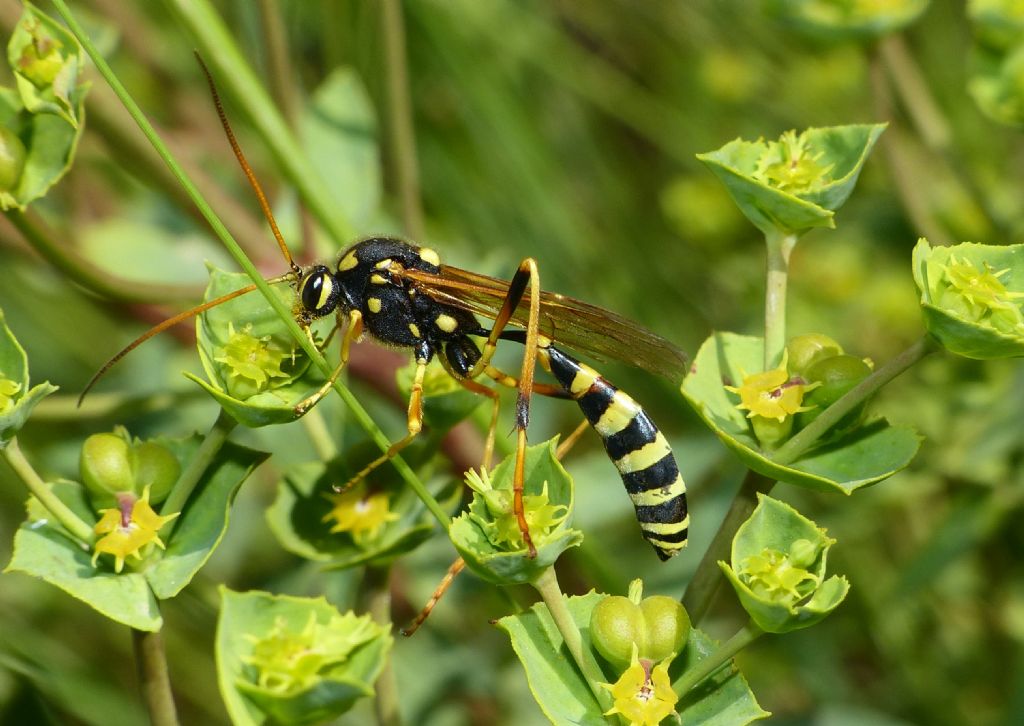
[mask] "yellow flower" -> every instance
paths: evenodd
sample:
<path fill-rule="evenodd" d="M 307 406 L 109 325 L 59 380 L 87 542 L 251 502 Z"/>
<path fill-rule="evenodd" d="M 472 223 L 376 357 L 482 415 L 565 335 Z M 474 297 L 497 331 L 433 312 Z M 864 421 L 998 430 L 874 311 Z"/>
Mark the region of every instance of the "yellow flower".
<path fill-rule="evenodd" d="M 270 336 L 256 337 L 251 334 L 251 325 L 247 325 L 242 332 L 236 332 L 230 322 L 228 324 L 229 340 L 221 350 L 221 355 L 213 359 L 227 367 L 229 383 L 238 384 L 246 388 L 242 391 L 247 395 L 255 395 L 269 386 L 271 378 L 288 377 L 281 367 L 288 354 L 284 351 L 270 347 Z"/>
<path fill-rule="evenodd" d="M 524 546 L 523 536 L 514 511 L 514 491 L 507 489 L 494 489 L 487 471 L 470 470 L 467 474 L 467 484 L 475 491 L 482 495 L 488 512 L 493 519 L 486 528 L 488 539 L 496 546 L 507 545 L 514 549 Z M 564 505 L 555 505 L 550 503 L 548 482 L 544 481 L 540 495 L 524 495 L 523 502 L 524 516 L 533 539 L 538 540 L 553 532 L 568 516 L 568 507 Z"/>
<path fill-rule="evenodd" d="M 830 176 L 835 164 L 825 165 L 819 162 L 824 155 L 824 151 L 812 152 L 808 147 L 808 138 L 791 130 L 783 134 L 777 142 L 768 142 L 766 151 L 759 160 L 753 178 L 775 188 L 795 194 L 814 192 L 832 180 Z"/>
<path fill-rule="evenodd" d="M 672 689 L 668 671 L 668 667 L 675 654 L 667 658 L 652 669 L 653 662 L 638 660 L 637 647 L 634 643 L 631 664 L 615 684 L 600 684 L 611 692 L 614 698 L 614 705 L 605 715 L 619 714 L 629 722 L 629 726 L 656 726 L 667 717 L 675 713 L 675 705 L 679 698 Z"/>
<path fill-rule="evenodd" d="M 725 386 L 726 390 L 738 394 L 741 402 L 735 408 L 749 411 L 747 418 L 758 416 L 783 422 L 787 417 L 812 408 L 801 406 L 805 392 L 822 385 L 818 382 L 809 385 L 798 379 L 791 380 L 787 368 L 788 351 L 785 351 L 779 367 L 770 371 L 745 376 L 740 387 Z"/>
<path fill-rule="evenodd" d="M 180 512 L 165 516 L 158 515 L 149 505 L 149 496 L 150 490 L 147 485 L 141 498 L 136 499 L 134 494 L 124 493 L 118 495 L 118 508 L 101 510 L 101 518 L 94 528 L 94 533 L 107 535 L 95 542 L 92 563 L 94 567 L 101 553 L 109 553 L 115 555 L 115 572 L 120 573 L 128 556 L 132 556 L 142 560 L 141 549 L 153 542 L 162 549 L 166 547 L 158 535 L 159 530 L 169 521 L 179 516 Z"/>
<path fill-rule="evenodd" d="M 389 494 L 381 492 L 368 495 L 365 485 L 360 484 L 346 491 L 325 496 L 334 504 L 332 510 L 322 518 L 323 522 L 335 521 L 330 533 L 349 532 L 357 544 L 362 544 L 374 538 L 386 523 L 400 519 L 399 515 L 389 510 Z"/>
<path fill-rule="evenodd" d="M 21 390 L 21 384 L 12 380 L 3 377 L 0 372 L 0 415 L 13 408 L 14 402 L 14 396 Z"/>
<path fill-rule="evenodd" d="M 790 556 L 770 548 L 765 548 L 761 553 L 744 558 L 741 562 L 738 573 L 756 595 L 763 596 L 773 601 L 790 604 L 794 603 L 806 595 L 809 588 L 800 586 L 809 581 L 814 586 L 819 585 L 819 578 L 809 571 L 796 565 Z"/>

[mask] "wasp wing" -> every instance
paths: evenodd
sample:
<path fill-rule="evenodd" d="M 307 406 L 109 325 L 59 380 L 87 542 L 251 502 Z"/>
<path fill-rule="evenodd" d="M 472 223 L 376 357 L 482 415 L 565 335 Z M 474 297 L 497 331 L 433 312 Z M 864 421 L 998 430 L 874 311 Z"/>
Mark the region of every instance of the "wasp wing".
<path fill-rule="evenodd" d="M 688 363 L 685 354 L 671 342 L 629 320 L 602 308 L 557 293 L 541 292 L 539 332 L 568 348 L 601 360 L 615 359 L 678 382 L 685 375 Z M 404 270 L 403 275 L 415 283 L 420 291 L 438 301 L 494 320 L 502 306 L 510 287 L 507 281 L 443 264 L 437 274 L 416 270 Z M 525 297 L 512 315 L 511 323 L 523 329 L 528 325 L 529 304 Z"/>

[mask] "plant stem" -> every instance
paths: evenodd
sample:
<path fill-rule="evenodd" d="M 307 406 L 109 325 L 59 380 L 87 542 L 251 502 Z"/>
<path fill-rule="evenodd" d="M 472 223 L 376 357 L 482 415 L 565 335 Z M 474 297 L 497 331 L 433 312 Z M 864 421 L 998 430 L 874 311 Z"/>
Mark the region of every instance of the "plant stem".
<path fill-rule="evenodd" d="M 339 205 L 327 194 L 328 187 L 314 167 L 235 42 L 227 27 L 211 3 L 206 0 L 169 0 L 166 4 L 174 16 L 186 26 L 216 77 L 251 122 L 284 174 L 297 190 L 316 217 L 339 246 L 354 237 L 354 229 Z"/>
<path fill-rule="evenodd" d="M 717 649 L 695 665 L 695 667 L 683 673 L 679 679 L 673 683 L 673 690 L 682 697 L 689 691 L 728 662 L 740 651 L 765 633 L 750 620 L 748 623 Z"/>
<path fill-rule="evenodd" d="M 215 422 L 205 437 L 196 453 L 175 483 L 161 509 L 161 513 L 168 514 L 182 511 L 187 503 L 190 496 L 203 475 L 226 441 L 231 431 L 237 426 L 237 422 L 222 407 Z M 174 527 L 174 521 L 167 526 Z"/>
<path fill-rule="evenodd" d="M 776 365 L 781 357 L 786 342 L 786 295 L 790 254 L 797 241 L 797 235 L 781 231 L 766 232 L 767 264 L 765 310 L 764 357 L 764 371 L 769 370 Z"/>
<path fill-rule="evenodd" d="M 399 194 L 404 231 L 414 239 L 422 239 L 424 234 L 423 214 L 420 199 L 420 185 L 415 138 L 408 82 L 405 31 L 401 4 L 396 0 L 381 0 L 381 6 L 387 87 L 388 124 L 391 143 L 391 156 Z"/>
<path fill-rule="evenodd" d="M 393 666 L 393 650 L 374 685 L 376 694 L 374 705 L 377 722 L 381 726 L 400 726 L 402 722 L 399 706 L 399 693 Z M 392 625 L 390 579 L 390 566 L 372 567 L 366 569 L 366 584 L 370 591 L 369 598 L 369 611 L 375 622 L 389 629 Z"/>
<path fill-rule="evenodd" d="M 338 449 L 331 435 L 321 411 L 317 406 L 303 416 L 301 420 L 304 428 L 316 452 L 317 458 L 323 461 L 329 461 L 338 455 Z"/>
<path fill-rule="evenodd" d="M 152 726 L 177 726 L 179 722 L 177 716 L 169 679 L 166 658 L 161 634 L 157 632 L 150 632 L 132 629 L 132 637 L 140 688 Z"/>
<path fill-rule="evenodd" d="M 713 539 L 703 556 L 682 598 L 682 602 L 694 625 L 699 624 L 707 612 L 721 583 L 723 575 L 716 562 L 729 559 L 732 540 L 740 525 L 748 519 L 756 506 L 759 493 L 768 493 L 774 484 L 773 480 L 751 470 L 744 479 Z"/>
<path fill-rule="evenodd" d="M 787 464 L 795 460 L 826 432 L 846 415 L 885 385 L 930 353 L 938 349 L 937 345 L 931 337 L 927 334 L 862 381 L 827 408 L 813 421 L 791 438 L 771 455 L 771 460 L 780 464 Z"/>
<path fill-rule="evenodd" d="M 5 212 L 6 217 L 36 252 L 68 278 L 90 291 L 113 301 L 131 303 L 162 303 L 192 300 L 203 292 L 200 287 L 167 285 L 152 283 L 141 283 L 130 280 L 115 278 L 70 251 L 69 245 L 57 241 L 56 235 L 35 213 L 18 211 L 12 209 Z"/>
<path fill-rule="evenodd" d="M 569 611 L 566 600 L 561 591 L 554 568 L 549 566 L 533 584 L 543 600 L 572 657 L 579 668 L 588 686 L 604 711 L 611 707 L 610 694 L 598 685 L 605 680 L 604 676 L 592 654 L 583 648 L 582 637 Z"/>
<path fill-rule="evenodd" d="M 948 150 L 952 137 L 949 123 L 936 102 L 919 68 L 907 48 L 904 36 L 898 32 L 884 36 L 878 43 L 878 52 L 893 82 L 893 86 L 901 98 L 903 107 L 913 122 L 926 146 L 939 151 Z"/>
<path fill-rule="evenodd" d="M 93 528 L 87 524 L 55 495 L 26 459 L 15 437 L 10 440 L 6 447 L 0 449 L 0 454 L 7 462 L 33 495 L 69 533 L 86 545 L 91 544 L 94 540 Z"/>
<path fill-rule="evenodd" d="M 326 376 L 332 375 L 333 368 L 297 324 L 289 307 L 275 294 L 176 161 L 133 99 L 71 13 L 64 0 L 53 0 L 54 6 L 127 110 L 199 209 L 217 236 L 242 269 L 246 272 L 296 342 Z M 334 384 L 334 389 L 342 399 L 358 423 L 382 451 L 390 449 L 390 442 L 352 393 L 338 379 Z M 412 470 L 399 455 L 389 459 L 404 481 L 411 487 L 446 531 L 449 524 L 448 516 Z"/>

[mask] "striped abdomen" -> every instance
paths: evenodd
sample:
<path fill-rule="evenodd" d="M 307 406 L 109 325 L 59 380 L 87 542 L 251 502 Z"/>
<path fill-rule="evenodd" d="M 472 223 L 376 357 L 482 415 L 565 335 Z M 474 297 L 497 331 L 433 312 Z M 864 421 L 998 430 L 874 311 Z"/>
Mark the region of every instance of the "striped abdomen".
<path fill-rule="evenodd" d="M 642 408 L 629 396 L 618 389 L 594 370 L 555 348 L 549 346 L 540 349 L 541 356 L 546 357 L 551 373 L 578 404 L 589 422 L 602 439 L 605 449 L 619 471 L 626 489 L 633 503 L 644 538 L 650 542 L 662 560 L 670 558 L 686 545 L 689 522 L 684 483 L 671 450 L 665 438 Z"/>

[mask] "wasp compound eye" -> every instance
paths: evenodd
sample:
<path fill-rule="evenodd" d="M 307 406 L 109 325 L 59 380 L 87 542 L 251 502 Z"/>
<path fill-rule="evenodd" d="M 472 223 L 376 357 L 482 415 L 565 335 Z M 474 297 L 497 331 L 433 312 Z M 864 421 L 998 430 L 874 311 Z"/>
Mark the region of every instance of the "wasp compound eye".
<path fill-rule="evenodd" d="M 301 283 L 299 293 L 303 309 L 312 315 L 317 317 L 329 314 L 336 307 L 339 291 L 334 279 L 327 267 L 321 265 L 313 268 L 303 279 Z"/>

